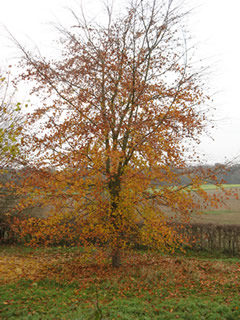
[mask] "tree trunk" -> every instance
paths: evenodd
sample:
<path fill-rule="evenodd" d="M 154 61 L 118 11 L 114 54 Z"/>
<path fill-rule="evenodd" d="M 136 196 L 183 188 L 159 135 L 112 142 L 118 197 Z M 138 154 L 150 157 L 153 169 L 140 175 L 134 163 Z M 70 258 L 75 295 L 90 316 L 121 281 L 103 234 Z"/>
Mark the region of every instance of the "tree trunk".
<path fill-rule="evenodd" d="M 112 253 L 112 265 L 115 269 L 116 268 L 120 267 L 121 263 L 121 259 L 120 250 L 119 248 L 115 249 L 114 249 Z"/>

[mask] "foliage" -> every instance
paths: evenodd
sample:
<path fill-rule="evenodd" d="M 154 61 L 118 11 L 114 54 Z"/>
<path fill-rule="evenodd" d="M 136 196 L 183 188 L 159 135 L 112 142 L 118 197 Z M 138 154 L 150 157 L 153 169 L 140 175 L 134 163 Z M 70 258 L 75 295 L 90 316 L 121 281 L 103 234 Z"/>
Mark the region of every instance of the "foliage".
<path fill-rule="evenodd" d="M 0 121 L 0 155 L 1 159 L 0 163 L 1 167 L 7 166 L 7 162 L 10 158 L 15 157 L 19 152 L 19 137 L 21 133 L 22 129 L 23 121 L 23 117 L 20 113 L 21 109 L 21 103 L 16 103 L 14 100 L 14 92 L 10 92 L 10 85 L 9 74 L 3 75 L 5 74 L 0 70 L 0 114 L 1 112 Z"/>
<path fill-rule="evenodd" d="M 217 180 L 210 170 L 186 170 L 185 143 L 198 140 L 200 134 L 205 130 L 207 118 L 201 107 L 209 99 L 204 90 L 201 73 L 194 70 L 188 60 L 185 39 L 180 31 L 184 16 L 181 8 L 174 7 L 172 0 L 153 2 L 141 1 L 130 2 L 124 13 L 116 15 L 107 7 L 107 23 L 88 23 L 85 17 L 81 19 L 74 13 L 75 25 L 69 30 L 59 27 L 62 54 L 59 59 L 50 60 L 30 53 L 19 45 L 24 55 L 21 65 L 25 70 L 20 78 L 32 84 L 32 94 L 37 94 L 41 100 L 40 107 L 28 115 L 29 133 L 23 140 L 31 172 L 23 182 L 17 193 L 24 195 L 20 209 L 38 203 L 42 206 L 52 206 L 52 215 L 43 221 L 32 219 L 21 224 L 23 238 L 31 232 L 33 245 L 43 241 L 49 245 L 56 234 L 59 241 L 63 236 L 70 242 L 75 239 L 77 228 L 79 244 L 86 245 L 93 243 L 97 245 L 105 245 L 112 249 L 113 265 L 118 266 L 120 262 L 120 249 L 133 245 L 136 241 L 153 248 L 169 249 L 184 241 L 168 225 L 164 208 L 169 207 L 181 221 L 187 221 L 192 210 L 200 211 L 200 203 L 195 194 L 206 200 L 210 197 L 200 186 L 206 177 Z M 181 185 L 181 178 L 183 174 L 187 175 L 194 192 Z M 156 183 L 162 186 L 161 191 L 148 192 Z M 212 196 L 211 205 L 217 205 L 219 198 Z M 193 150 L 190 160 L 196 155 Z"/>
<path fill-rule="evenodd" d="M 102 319 L 193 319 L 238 319 L 240 315 L 239 291 L 240 269 L 240 259 L 231 260 L 205 256 L 199 258 L 188 253 L 188 257 L 153 254 L 148 255 L 140 252 L 124 256 L 122 266 L 117 270 L 111 268 L 110 264 L 94 264 L 94 258 L 86 263 L 84 250 L 77 248 L 53 248 L 39 249 L 16 247 L 2 247 L 0 252 L 1 272 L 2 277 L 0 290 L 1 312 L 2 319 L 95 319 L 97 304 L 102 314 Z"/>
<path fill-rule="evenodd" d="M 11 86 L 10 77 L 10 73 L 4 72 L 0 69 L 0 242 L 2 242 L 6 234 L 6 233 L 10 234 L 9 215 L 9 210 L 16 205 L 16 195 L 14 191 L 10 186 L 11 179 L 16 182 L 16 175 L 10 166 L 16 165 L 17 159 L 20 155 L 20 143 L 22 130 L 24 122 L 24 117 L 21 111 L 21 104 L 16 102 L 14 98 L 15 92 Z"/>

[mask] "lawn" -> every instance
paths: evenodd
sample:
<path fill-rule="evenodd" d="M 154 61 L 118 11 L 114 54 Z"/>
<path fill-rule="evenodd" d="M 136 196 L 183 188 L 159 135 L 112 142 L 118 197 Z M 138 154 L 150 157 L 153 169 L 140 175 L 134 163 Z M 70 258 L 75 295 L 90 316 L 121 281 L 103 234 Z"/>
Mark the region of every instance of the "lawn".
<path fill-rule="evenodd" d="M 0 250 L 1 285 L 0 294 L 0 309 L 1 319 L 98 319 L 122 319 L 131 320 L 144 319 L 148 320 L 157 319 L 210 319 L 214 320 L 231 319 L 240 319 L 240 259 L 222 256 L 191 253 L 170 255 L 158 253 L 134 252 L 126 252 L 123 257 L 123 265 L 118 269 L 112 269 L 108 257 L 104 255 L 103 264 L 96 264 L 97 251 L 93 251 L 91 256 L 81 249 L 77 248 L 28 248 L 2 246 Z"/>

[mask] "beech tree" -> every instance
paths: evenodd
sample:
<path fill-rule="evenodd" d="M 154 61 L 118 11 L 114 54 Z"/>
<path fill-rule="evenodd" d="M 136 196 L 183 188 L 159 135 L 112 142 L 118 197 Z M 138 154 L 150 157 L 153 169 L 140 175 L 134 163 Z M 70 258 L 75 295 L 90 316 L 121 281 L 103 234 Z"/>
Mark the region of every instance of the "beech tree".
<path fill-rule="evenodd" d="M 78 243 L 86 246 L 90 243 L 111 248 L 113 266 L 120 266 L 120 253 L 122 249 L 139 243 L 152 248 L 169 249 L 179 244 L 181 238 L 168 220 L 188 221 L 192 211 L 201 209 L 200 197 L 209 200 L 208 196 L 201 187 L 204 177 L 201 173 L 186 172 L 187 160 L 185 149 L 188 141 L 197 141 L 208 123 L 203 109 L 208 98 L 205 93 L 201 74 L 193 69 L 188 59 L 188 51 L 182 25 L 185 14 L 172 0 L 152 1 L 137 0 L 129 3 L 125 11 L 116 15 L 107 7 L 107 17 L 102 24 L 79 17 L 73 12 L 73 27 L 69 29 L 58 27 L 62 55 L 55 59 L 48 59 L 31 53 L 20 46 L 24 56 L 20 67 L 25 69 L 20 78 L 31 83 L 33 95 L 37 95 L 42 100 L 28 116 L 29 134 L 25 135 L 23 145 L 29 155 L 28 162 L 32 172 L 26 176 L 18 192 L 26 195 L 22 207 L 38 202 L 45 206 L 51 205 L 50 216 L 44 220 L 32 220 L 22 225 L 22 232 L 31 232 L 32 243 L 38 244 L 42 239 L 46 244 L 56 242 L 56 237 L 68 239 L 69 243 Z M 188 187 L 181 184 L 181 177 L 183 173 L 189 177 Z M 210 199 L 213 205 L 218 199 Z M 195 156 L 194 149 L 190 157 Z"/>

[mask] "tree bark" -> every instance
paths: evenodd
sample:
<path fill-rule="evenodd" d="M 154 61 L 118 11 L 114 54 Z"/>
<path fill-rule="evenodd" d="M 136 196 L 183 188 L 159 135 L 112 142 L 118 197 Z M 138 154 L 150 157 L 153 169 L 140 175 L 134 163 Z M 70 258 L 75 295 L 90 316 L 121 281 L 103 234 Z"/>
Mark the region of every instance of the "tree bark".
<path fill-rule="evenodd" d="M 114 249 L 112 253 L 112 265 L 115 269 L 116 268 L 120 267 L 121 263 L 121 259 L 120 250 L 119 248 L 115 249 Z"/>

